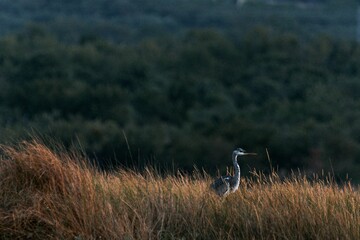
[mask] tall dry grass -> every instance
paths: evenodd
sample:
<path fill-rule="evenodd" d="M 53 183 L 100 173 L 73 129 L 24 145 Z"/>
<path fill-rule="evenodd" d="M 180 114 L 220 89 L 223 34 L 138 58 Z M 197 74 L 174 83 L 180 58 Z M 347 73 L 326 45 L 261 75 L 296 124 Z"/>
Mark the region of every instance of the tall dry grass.
<path fill-rule="evenodd" d="M 0 239 L 164 239 L 360 239 L 360 194 L 348 185 L 339 187 L 334 184 L 318 180 L 311 182 L 298 176 L 281 182 L 275 174 L 269 177 L 255 174 L 252 180 L 243 180 L 239 191 L 224 198 L 219 198 L 209 190 L 210 179 L 199 174 L 192 176 L 173 176 L 161 177 L 152 171 L 146 171 L 142 174 L 131 171 L 121 171 L 110 174 L 100 173 L 85 164 L 83 159 L 75 154 L 56 153 L 38 142 L 24 142 L 15 147 L 1 146 L 0 173 Z"/>

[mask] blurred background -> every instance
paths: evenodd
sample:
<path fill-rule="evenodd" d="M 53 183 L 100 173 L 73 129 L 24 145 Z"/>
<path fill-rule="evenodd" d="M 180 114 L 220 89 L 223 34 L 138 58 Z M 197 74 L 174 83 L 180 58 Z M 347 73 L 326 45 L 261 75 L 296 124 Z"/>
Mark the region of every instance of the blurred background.
<path fill-rule="evenodd" d="M 351 0 L 109 0 L 0 0 L 0 143 L 8 143 L 29 138 L 33 135 L 46 136 L 70 149 L 79 147 L 103 168 L 132 167 L 141 168 L 150 163 L 161 169 L 179 169 L 190 172 L 195 167 L 214 173 L 231 165 L 231 153 L 235 146 L 260 153 L 258 157 L 241 160 L 241 165 L 244 173 L 253 168 L 269 172 L 269 164 L 265 149 L 269 151 L 273 167 L 285 174 L 294 169 L 309 172 L 330 171 L 343 180 L 348 176 L 356 182 L 360 182 L 360 9 L 360 4 Z"/>

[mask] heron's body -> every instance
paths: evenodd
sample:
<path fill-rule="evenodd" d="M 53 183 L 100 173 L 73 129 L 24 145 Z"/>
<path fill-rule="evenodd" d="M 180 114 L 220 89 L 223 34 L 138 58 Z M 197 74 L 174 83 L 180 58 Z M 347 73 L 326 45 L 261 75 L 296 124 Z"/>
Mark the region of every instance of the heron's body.
<path fill-rule="evenodd" d="M 234 176 L 223 176 L 215 180 L 211 185 L 212 189 L 220 196 L 225 196 L 230 193 L 234 192 L 238 189 L 240 182 L 240 167 L 237 161 L 237 157 L 241 155 L 256 155 L 253 153 L 246 153 L 243 149 L 239 148 L 235 150 L 234 149 L 232 156 L 233 163 L 235 172 Z"/>

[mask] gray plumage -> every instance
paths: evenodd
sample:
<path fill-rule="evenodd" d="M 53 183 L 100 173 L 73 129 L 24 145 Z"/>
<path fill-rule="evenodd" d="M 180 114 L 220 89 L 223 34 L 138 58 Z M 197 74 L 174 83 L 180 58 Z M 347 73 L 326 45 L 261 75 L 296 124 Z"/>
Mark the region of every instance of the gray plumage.
<path fill-rule="evenodd" d="M 237 157 L 239 156 L 248 155 L 257 155 L 254 153 L 246 153 L 242 148 L 238 148 L 233 151 L 232 157 L 234 168 L 235 173 L 234 176 L 226 175 L 228 176 L 222 176 L 214 181 L 211 185 L 211 188 L 220 196 L 225 196 L 230 193 L 234 192 L 238 189 L 240 182 L 240 167 L 237 161 Z"/>

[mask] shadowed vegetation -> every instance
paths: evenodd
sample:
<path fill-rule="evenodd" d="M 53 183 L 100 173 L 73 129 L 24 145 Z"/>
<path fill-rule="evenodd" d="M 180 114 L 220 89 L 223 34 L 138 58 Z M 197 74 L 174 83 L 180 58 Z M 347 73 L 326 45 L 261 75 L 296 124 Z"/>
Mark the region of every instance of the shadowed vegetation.
<path fill-rule="evenodd" d="M 263 148 L 269 148 L 274 165 L 286 170 L 300 168 L 306 171 L 331 170 L 331 162 L 335 173 L 343 177 L 347 174 L 358 181 L 360 146 L 358 121 L 360 114 L 359 105 L 360 47 L 356 42 L 338 41 L 324 37 L 307 42 L 300 41 L 296 36 L 287 34 L 279 35 L 266 28 L 258 28 L 248 33 L 247 37 L 237 40 L 214 30 L 201 30 L 191 31 L 179 38 L 167 38 L 145 39 L 141 42 L 130 45 L 117 44 L 97 39 L 76 43 L 63 43 L 44 31 L 33 29 L 18 35 L 0 38 L 0 144 L 16 139 L 26 139 L 29 129 L 34 129 L 37 133 L 57 139 L 68 147 L 79 141 L 90 159 L 97 159 L 101 167 L 145 165 L 147 161 L 163 167 L 175 167 L 191 172 L 193 165 L 200 166 L 209 172 L 215 172 L 217 168 L 224 170 L 233 148 L 240 146 L 260 154 L 259 161 L 253 161 L 250 168 L 266 169 L 267 163 Z M 128 145 L 124 137 L 124 132 L 128 138 Z"/>
<path fill-rule="evenodd" d="M 330 181 L 315 180 L 309 181 L 305 177 L 295 176 L 281 181 L 275 173 L 269 176 L 253 173 L 251 178 L 243 180 L 239 191 L 224 198 L 217 197 L 209 188 L 210 180 L 206 174 L 196 172 L 192 175 L 175 174 L 162 177 L 152 170 L 146 170 L 142 173 L 125 170 L 106 174 L 98 172 L 88 165 L 79 154 L 66 154 L 59 148 L 52 150 L 34 141 L 22 143 L 16 146 L 2 146 L 0 170 L 0 230 L 2 239 L 28 238 L 35 239 L 101 239 L 243 239 L 360 239 L 360 194 L 347 184 L 341 187 Z"/>

